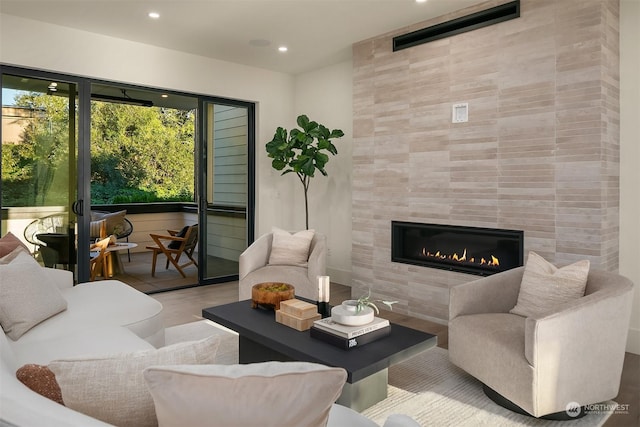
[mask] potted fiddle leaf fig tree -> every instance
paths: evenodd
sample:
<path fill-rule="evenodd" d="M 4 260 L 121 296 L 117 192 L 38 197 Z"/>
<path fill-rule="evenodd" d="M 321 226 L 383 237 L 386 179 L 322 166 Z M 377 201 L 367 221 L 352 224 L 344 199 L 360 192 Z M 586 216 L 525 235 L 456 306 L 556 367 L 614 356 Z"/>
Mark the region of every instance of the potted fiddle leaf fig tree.
<path fill-rule="evenodd" d="M 309 119 L 306 115 L 299 115 L 296 122 L 301 129 L 295 128 L 289 132 L 282 127 L 278 127 L 272 140 L 265 145 L 268 157 L 272 158 L 272 167 L 279 171 L 283 171 L 282 174 L 295 173 L 304 187 L 305 215 L 306 228 L 309 229 L 308 197 L 309 184 L 317 169 L 322 175 L 327 176 L 325 166 L 329 160 L 328 154 L 337 155 L 337 150 L 331 140 L 343 137 L 344 133 L 339 129 L 330 130 L 323 125 Z"/>

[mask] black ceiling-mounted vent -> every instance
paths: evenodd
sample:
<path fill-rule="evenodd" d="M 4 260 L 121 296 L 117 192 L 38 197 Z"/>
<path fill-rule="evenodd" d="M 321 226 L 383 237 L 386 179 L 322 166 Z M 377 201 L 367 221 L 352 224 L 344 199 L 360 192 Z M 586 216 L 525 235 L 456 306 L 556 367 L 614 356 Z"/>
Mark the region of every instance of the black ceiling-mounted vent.
<path fill-rule="evenodd" d="M 520 0 L 516 0 L 508 3 L 442 23 L 399 36 L 393 37 L 393 51 L 397 51 L 418 45 L 480 28 L 516 18 L 520 16 Z"/>

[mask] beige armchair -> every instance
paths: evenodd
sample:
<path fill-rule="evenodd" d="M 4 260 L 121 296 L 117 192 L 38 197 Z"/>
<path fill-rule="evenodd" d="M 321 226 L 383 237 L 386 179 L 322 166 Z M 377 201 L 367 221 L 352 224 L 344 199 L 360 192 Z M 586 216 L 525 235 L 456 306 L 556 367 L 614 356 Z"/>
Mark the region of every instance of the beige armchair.
<path fill-rule="evenodd" d="M 326 240 L 325 236 L 316 232 L 311 242 L 307 266 L 283 265 L 268 265 L 273 237 L 273 233 L 265 234 L 252 243 L 239 257 L 239 300 L 250 299 L 253 285 L 266 282 L 283 282 L 295 286 L 295 295 L 315 301 L 318 297 L 317 276 L 326 275 Z"/>
<path fill-rule="evenodd" d="M 575 402 L 583 406 L 605 401 L 617 397 L 623 365 L 627 335 L 630 319 L 633 284 L 626 278 L 614 273 L 591 270 L 588 277 L 585 296 L 565 304 L 559 310 L 543 316 L 525 318 L 508 312 L 516 305 L 524 266 L 451 288 L 450 294 L 449 333 L 449 355 L 451 362 L 466 371 L 484 384 L 487 395 L 505 407 L 511 402 L 530 415 L 537 417 L 566 414 L 567 405 Z"/>

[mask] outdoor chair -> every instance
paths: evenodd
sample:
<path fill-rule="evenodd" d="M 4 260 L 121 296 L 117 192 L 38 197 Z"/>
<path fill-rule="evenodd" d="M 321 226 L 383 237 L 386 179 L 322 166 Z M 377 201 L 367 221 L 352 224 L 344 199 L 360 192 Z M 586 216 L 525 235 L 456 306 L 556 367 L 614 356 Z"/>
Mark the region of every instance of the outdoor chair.
<path fill-rule="evenodd" d="M 155 277 L 155 273 L 157 258 L 159 254 L 163 254 L 167 257 L 165 269 L 168 269 L 170 262 L 185 279 L 186 275 L 182 269 L 192 264 L 198 267 L 197 261 L 192 257 L 198 241 L 198 224 L 189 226 L 185 226 L 181 231 L 167 230 L 169 235 L 150 234 L 156 246 L 147 246 L 146 248 L 153 251 L 152 270 L 151 276 Z M 180 264 L 180 260 L 183 254 L 190 260 L 186 263 Z"/>
<path fill-rule="evenodd" d="M 115 212 L 92 210 L 90 214 L 91 220 L 91 230 L 95 229 L 94 224 L 101 221 L 105 221 L 105 235 L 114 235 L 118 240 L 125 239 L 128 244 L 129 238 L 133 231 L 133 225 L 130 220 L 126 218 L 126 210 Z M 102 235 L 96 236 L 92 230 L 90 238 L 102 238 Z M 128 257 L 128 261 L 131 262 L 130 253 L 130 249 L 127 249 Z"/>
<path fill-rule="evenodd" d="M 23 233 L 26 241 L 33 246 L 33 256 L 41 259 L 46 267 L 53 267 L 57 265 L 70 265 L 75 263 L 75 250 L 73 242 L 69 242 L 69 229 L 68 214 L 64 212 L 48 215 L 34 220 L 28 224 Z"/>
<path fill-rule="evenodd" d="M 95 243 L 90 246 L 90 280 L 93 281 L 100 272 L 104 280 L 108 278 L 107 254 L 106 250 L 111 240 L 111 237 L 107 237 Z"/>
<path fill-rule="evenodd" d="M 68 225 L 68 213 L 57 213 L 50 215 L 35 220 L 28 224 L 23 233 L 26 241 L 34 246 L 33 253 L 37 253 L 41 245 L 46 247 L 46 243 L 38 238 L 38 234 L 53 233 L 66 233 Z"/>

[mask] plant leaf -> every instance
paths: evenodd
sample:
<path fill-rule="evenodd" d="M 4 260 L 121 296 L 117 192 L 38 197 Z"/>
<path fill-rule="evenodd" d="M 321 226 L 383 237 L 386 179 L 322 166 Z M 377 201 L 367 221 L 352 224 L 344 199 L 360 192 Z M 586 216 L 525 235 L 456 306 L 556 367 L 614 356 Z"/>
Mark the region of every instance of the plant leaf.
<path fill-rule="evenodd" d="M 279 171 L 283 169 L 287 164 L 286 162 L 281 159 L 280 159 L 277 158 L 272 161 L 272 167 L 277 170 Z"/>
<path fill-rule="evenodd" d="M 302 165 L 301 167 L 301 171 L 306 175 L 312 177 L 314 176 L 315 168 L 315 166 L 312 158 L 308 158 Z"/>
<path fill-rule="evenodd" d="M 393 304 L 398 303 L 398 301 L 380 301 L 384 304 L 391 310 L 393 310 Z"/>
<path fill-rule="evenodd" d="M 344 132 L 342 130 L 338 129 L 333 129 L 335 130 L 332 130 L 329 136 L 329 139 L 339 138 L 344 136 Z"/>
<path fill-rule="evenodd" d="M 301 115 L 297 117 L 297 123 L 301 128 L 306 129 L 309 123 L 309 119 L 308 116 L 304 115 Z"/>

